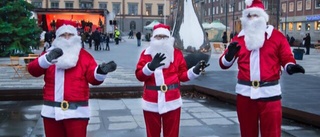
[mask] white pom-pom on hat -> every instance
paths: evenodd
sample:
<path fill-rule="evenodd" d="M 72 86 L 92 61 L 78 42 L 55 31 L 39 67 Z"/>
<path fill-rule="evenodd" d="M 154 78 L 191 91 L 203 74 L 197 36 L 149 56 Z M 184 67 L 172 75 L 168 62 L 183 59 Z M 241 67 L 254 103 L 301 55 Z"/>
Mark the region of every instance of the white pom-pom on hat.
<path fill-rule="evenodd" d="M 247 6 L 251 6 L 254 0 L 245 0 L 246 7 Z"/>

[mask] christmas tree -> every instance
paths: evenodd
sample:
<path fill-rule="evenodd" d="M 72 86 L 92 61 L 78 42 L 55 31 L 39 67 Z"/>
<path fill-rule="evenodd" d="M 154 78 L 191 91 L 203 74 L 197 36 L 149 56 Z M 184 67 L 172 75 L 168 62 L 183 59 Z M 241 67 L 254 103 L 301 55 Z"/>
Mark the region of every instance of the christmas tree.
<path fill-rule="evenodd" d="M 39 47 L 40 36 L 41 30 L 38 26 L 36 20 L 32 16 L 33 5 L 23 0 L 1 0 L 0 5 L 0 56 L 16 55 L 18 54 L 23 55 L 29 53 L 31 53 L 31 49 Z"/>

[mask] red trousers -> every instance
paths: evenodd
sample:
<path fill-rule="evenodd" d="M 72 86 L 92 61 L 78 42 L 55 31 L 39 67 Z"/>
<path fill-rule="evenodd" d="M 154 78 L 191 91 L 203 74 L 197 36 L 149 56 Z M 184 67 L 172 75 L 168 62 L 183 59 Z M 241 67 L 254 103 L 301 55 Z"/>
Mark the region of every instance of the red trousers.
<path fill-rule="evenodd" d="M 238 118 L 240 125 L 241 136 L 244 137 L 259 137 L 259 128 L 260 126 L 261 137 L 281 137 L 282 110 L 281 100 L 271 101 L 263 101 L 253 100 L 248 97 L 237 95 L 237 110 Z"/>
<path fill-rule="evenodd" d="M 163 127 L 163 137 L 178 137 L 179 135 L 180 119 L 181 107 L 178 108 L 178 109 L 162 114 L 156 113 L 143 110 L 145 123 L 146 125 L 147 137 L 160 137 L 161 133 L 161 127 Z"/>
<path fill-rule="evenodd" d="M 49 118 L 43 118 L 44 126 L 45 133 L 46 137 L 86 137 L 88 121 L 90 121 L 87 119 L 69 119 L 57 121 L 55 119 Z"/>

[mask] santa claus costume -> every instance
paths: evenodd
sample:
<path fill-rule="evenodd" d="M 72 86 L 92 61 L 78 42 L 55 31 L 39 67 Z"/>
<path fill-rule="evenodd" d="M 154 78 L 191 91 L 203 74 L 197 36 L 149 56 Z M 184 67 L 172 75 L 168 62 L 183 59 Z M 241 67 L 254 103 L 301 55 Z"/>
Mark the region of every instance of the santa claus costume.
<path fill-rule="evenodd" d="M 272 26 L 267 24 L 269 17 L 265 11 L 264 6 L 261 0 L 246 0 L 247 7 L 243 12 L 241 20 L 243 30 L 236 36 L 232 40 L 231 46 L 234 42 L 238 42 L 239 50 L 231 61 L 225 60 L 230 48 L 224 52 L 219 61 L 221 68 L 228 69 L 237 60 L 239 72 L 237 77 L 239 82 L 236 84 L 237 102 L 237 112 L 240 125 L 241 135 L 243 137 L 259 137 L 259 127 L 260 129 L 261 137 L 281 137 L 282 108 L 281 103 L 281 89 L 279 81 L 282 67 L 286 69 L 288 65 L 295 65 L 296 62 L 291 51 L 289 43 L 287 41 L 286 37 Z"/>
<path fill-rule="evenodd" d="M 37 77 L 44 75 L 45 84 L 43 90 L 43 96 L 44 104 L 42 108 L 41 115 L 43 118 L 46 137 L 86 137 L 86 130 L 90 114 L 88 103 L 89 97 L 89 84 L 96 85 L 102 84 L 107 75 L 97 74 L 97 64 L 95 60 L 88 52 L 81 48 L 81 38 L 77 35 L 77 31 L 75 27 L 76 23 L 71 21 L 57 20 L 56 25 L 57 28 L 56 33 L 57 38 L 53 42 L 51 48 L 45 53 L 28 65 L 28 70 L 31 75 Z M 46 55 L 51 52 L 55 48 L 61 48 L 64 54 L 55 60 L 54 63 L 47 61 Z M 62 35 L 67 33 L 67 34 L 74 35 L 68 39 L 61 37 Z"/>
<path fill-rule="evenodd" d="M 135 73 L 138 80 L 144 82 L 144 90 L 143 94 L 142 105 L 146 127 L 147 135 L 149 137 L 160 137 L 161 133 L 161 128 L 163 124 L 163 137 L 178 137 L 179 135 L 180 116 L 182 101 L 180 93 L 180 82 L 184 82 L 195 78 L 199 76 L 192 71 L 193 68 L 187 69 L 187 65 L 182 53 L 179 49 L 175 49 L 173 46 L 174 42 L 174 38 L 170 36 L 169 26 L 162 24 L 154 26 L 153 35 L 151 39 L 150 46 L 141 53 L 139 61 L 138 61 Z M 165 59 L 161 62 L 165 64 L 159 67 L 152 71 L 148 66 L 153 59 L 157 53 L 164 53 Z M 168 38 L 158 39 L 154 38 L 158 35 L 163 35 Z"/>

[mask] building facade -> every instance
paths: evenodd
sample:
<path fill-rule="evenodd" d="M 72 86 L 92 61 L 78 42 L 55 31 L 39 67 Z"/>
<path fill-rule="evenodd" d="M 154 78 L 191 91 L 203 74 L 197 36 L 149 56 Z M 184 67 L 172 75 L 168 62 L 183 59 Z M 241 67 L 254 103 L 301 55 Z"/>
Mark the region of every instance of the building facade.
<path fill-rule="evenodd" d="M 270 18 L 268 23 L 272 25 L 276 28 L 283 32 L 284 35 L 288 34 L 290 37 L 292 36 L 297 40 L 303 41 L 302 40 L 306 33 L 310 33 L 312 43 L 318 42 L 320 39 L 320 0 L 262 0 L 264 4 L 266 12 L 269 14 Z M 229 31 L 239 32 L 241 29 L 240 19 L 242 15 L 242 11 L 246 8 L 244 0 L 195 0 L 195 4 L 198 11 L 200 20 L 204 22 L 218 21 L 231 28 Z"/>
<path fill-rule="evenodd" d="M 280 25 L 281 31 L 285 33 L 283 34 L 287 34 L 291 37 L 292 35 L 295 39 L 299 40 L 302 40 L 306 33 L 310 33 L 311 38 L 311 42 L 314 43 L 318 42 L 320 39 L 320 0 L 281 0 L 280 9 L 281 7 L 281 16 L 280 21 L 281 27 Z"/>
<path fill-rule="evenodd" d="M 120 29 L 121 31 L 126 33 L 132 30 L 135 32 L 139 31 L 142 32 L 147 31 L 143 27 L 149 24 L 153 21 L 156 20 L 162 23 L 167 23 L 167 19 L 168 17 L 167 13 L 169 13 L 169 0 L 111 0 L 27 0 L 37 8 L 46 8 L 44 9 L 50 8 L 73 9 L 104 9 L 108 11 L 108 13 L 113 13 L 115 16 L 114 20 L 116 20 L 116 27 Z"/>

